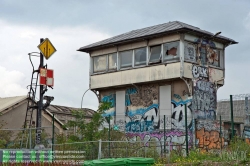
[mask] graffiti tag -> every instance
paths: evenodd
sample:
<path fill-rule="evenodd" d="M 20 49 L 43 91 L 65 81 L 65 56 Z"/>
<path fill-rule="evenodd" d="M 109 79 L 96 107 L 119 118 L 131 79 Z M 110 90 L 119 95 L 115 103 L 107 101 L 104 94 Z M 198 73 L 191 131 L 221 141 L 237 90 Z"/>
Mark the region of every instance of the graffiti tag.
<path fill-rule="evenodd" d="M 192 68 L 192 73 L 194 78 L 200 78 L 200 77 L 204 78 L 208 78 L 208 68 L 200 66 L 193 65 Z"/>

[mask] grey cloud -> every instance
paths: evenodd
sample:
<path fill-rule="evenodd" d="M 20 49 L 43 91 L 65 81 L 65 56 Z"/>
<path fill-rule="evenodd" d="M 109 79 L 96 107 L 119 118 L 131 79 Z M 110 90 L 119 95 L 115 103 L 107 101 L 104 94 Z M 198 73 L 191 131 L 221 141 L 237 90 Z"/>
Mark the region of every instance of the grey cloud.
<path fill-rule="evenodd" d="M 112 36 L 127 32 L 132 30 L 172 21 L 178 20 L 215 33 L 221 31 L 224 36 L 231 38 L 239 42 L 238 45 L 229 46 L 226 50 L 226 85 L 219 90 L 219 98 L 224 98 L 231 92 L 238 93 L 231 90 L 235 86 L 234 80 L 237 79 L 236 86 L 240 86 L 240 83 L 247 83 L 250 81 L 242 74 L 237 75 L 243 71 L 249 71 L 250 56 L 249 55 L 250 49 L 249 45 L 250 29 L 246 23 L 246 19 L 250 11 L 250 1 L 245 0 L 240 2 L 232 0 L 222 1 L 213 0 L 207 1 L 189 1 L 177 0 L 173 1 L 140 0 L 135 1 L 121 0 L 111 0 L 107 1 L 97 0 L 45 0 L 41 1 L 35 0 L 0 0 L 0 20 L 4 20 L 9 24 L 20 26 L 37 27 L 42 27 L 52 31 L 57 37 L 63 38 L 65 32 L 59 34 L 57 29 L 64 27 L 68 27 L 67 37 L 74 33 L 74 27 L 87 27 L 94 30 Z M 90 35 L 87 39 L 84 35 L 75 40 L 67 40 L 74 43 L 66 43 L 59 39 L 55 40 L 52 39 L 58 51 L 49 61 L 49 65 L 54 67 L 56 74 L 56 86 L 54 90 L 49 90 L 47 95 L 54 95 L 55 99 L 54 104 L 65 105 L 79 107 L 83 92 L 88 88 L 89 80 L 89 58 L 87 54 L 74 51 L 82 46 L 96 42 Z M 5 59 L 0 62 L 0 65 L 2 65 L 10 70 L 18 70 L 18 67 L 26 76 L 26 80 L 21 85 L 23 86 L 29 84 L 30 71 L 31 67 L 28 61 L 28 56 L 25 60 L 21 60 L 17 66 L 18 62 L 11 60 L 14 58 L 4 56 L 5 53 L 19 54 L 22 50 L 22 56 L 26 56 L 26 54 L 36 47 L 40 37 L 51 37 L 41 33 L 36 35 L 37 39 L 25 39 L 25 43 L 31 45 L 22 45 L 22 41 L 14 42 L 19 44 L 11 47 L 15 49 L 9 52 L 10 46 L 6 47 L 5 41 L 0 42 L 0 47 L 6 51 L 0 50 L 0 57 Z M 84 105 L 92 107 L 97 105 L 96 97 L 92 92 L 88 92 L 84 98 Z M 244 91 L 250 92 L 249 86 L 244 86 Z M 13 42 L 8 40 L 8 35 L 5 35 L 6 42 Z M 242 90 L 238 88 L 238 92 L 242 94 Z M 24 50 L 19 49 L 23 46 Z M 11 40 L 15 39 L 13 35 Z M 62 47 L 70 47 L 65 49 Z"/>

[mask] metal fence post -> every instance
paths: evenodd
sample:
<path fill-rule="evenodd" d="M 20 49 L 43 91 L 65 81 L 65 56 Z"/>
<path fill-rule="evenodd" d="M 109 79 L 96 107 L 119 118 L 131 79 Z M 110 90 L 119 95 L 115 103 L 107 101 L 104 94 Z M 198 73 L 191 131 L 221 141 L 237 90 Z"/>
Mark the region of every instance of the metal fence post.
<path fill-rule="evenodd" d="M 30 149 L 32 149 L 32 136 L 31 133 L 32 135 L 31 129 L 30 127 L 29 130 L 29 139 Z"/>
<path fill-rule="evenodd" d="M 164 153 L 166 153 L 166 120 L 165 122 L 166 119 L 164 114 Z"/>
<path fill-rule="evenodd" d="M 111 157 L 110 154 L 110 127 L 111 129 L 110 124 L 110 120 L 111 116 L 109 114 L 109 130 L 108 134 L 109 146 L 109 159 Z"/>
<path fill-rule="evenodd" d="M 187 119 L 187 104 L 185 104 L 185 127 L 186 135 L 185 133 L 186 137 L 186 156 L 188 156 L 188 132 Z"/>
<path fill-rule="evenodd" d="M 220 133 L 221 145 L 221 151 L 222 149 L 222 127 L 221 114 L 220 117 Z"/>
<path fill-rule="evenodd" d="M 102 140 L 100 138 L 99 143 L 99 148 L 98 155 L 98 159 L 101 159 L 101 152 Z"/>
<path fill-rule="evenodd" d="M 231 126 L 232 130 L 231 128 L 232 132 L 231 130 L 232 139 L 233 139 L 234 135 L 234 123 L 233 110 L 233 102 L 232 95 L 230 95 L 230 99 L 231 113 Z"/>
<path fill-rule="evenodd" d="M 52 153 L 54 150 L 54 121 L 55 123 L 54 113 L 53 115 L 52 128 Z"/>

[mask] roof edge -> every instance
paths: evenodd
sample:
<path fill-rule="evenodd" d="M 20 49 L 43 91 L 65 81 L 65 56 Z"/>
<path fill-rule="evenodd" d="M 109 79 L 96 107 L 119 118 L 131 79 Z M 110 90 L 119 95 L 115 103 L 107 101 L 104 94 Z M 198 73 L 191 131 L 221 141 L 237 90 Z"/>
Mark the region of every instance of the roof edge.
<path fill-rule="evenodd" d="M 136 41 L 143 40 L 147 40 L 147 39 L 156 37 L 160 35 L 172 34 L 177 32 L 178 33 L 190 32 L 194 32 L 198 34 L 204 34 L 204 36 L 209 36 L 209 35 L 203 32 L 198 31 L 184 26 L 179 22 L 178 22 L 182 27 L 182 28 L 169 31 L 166 32 L 158 33 L 151 35 L 139 37 L 121 41 L 105 44 L 91 47 L 87 47 L 88 45 L 80 48 L 75 51 L 78 51 L 88 53 L 99 48 L 107 47 L 122 44 L 124 44 Z M 221 40 L 225 42 L 223 43 L 228 43 L 229 45 L 234 44 L 238 44 L 238 42 L 237 42 L 232 39 L 222 36 L 221 37 L 217 36 L 213 39 Z M 85 47 L 86 47 L 88 48 L 84 48 Z"/>

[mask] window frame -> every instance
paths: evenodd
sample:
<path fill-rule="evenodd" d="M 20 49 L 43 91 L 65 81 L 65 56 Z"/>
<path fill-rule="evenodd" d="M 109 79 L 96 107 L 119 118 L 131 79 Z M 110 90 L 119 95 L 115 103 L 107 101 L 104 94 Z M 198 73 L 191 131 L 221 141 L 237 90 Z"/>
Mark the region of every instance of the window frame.
<path fill-rule="evenodd" d="M 162 62 L 164 63 L 180 61 L 180 41 L 178 40 L 179 41 L 175 41 L 167 42 L 162 44 Z M 171 44 L 169 43 L 178 43 L 177 50 L 177 54 L 175 58 L 169 59 L 165 59 L 166 54 L 165 56 L 164 52 L 165 54 L 165 46 L 163 45 L 167 44 Z"/>
<path fill-rule="evenodd" d="M 164 44 L 157 44 L 159 45 L 155 45 L 149 46 L 149 55 L 148 53 L 149 56 L 148 61 L 148 65 L 156 63 L 161 63 L 162 61 L 162 53 L 163 47 L 162 49 L 163 45 Z M 158 47 L 156 46 L 160 46 L 161 49 L 159 59 L 158 61 L 151 61 L 151 55 L 152 53 L 151 48 L 154 47 Z"/>
<path fill-rule="evenodd" d="M 92 62 L 93 66 L 92 69 L 93 67 L 93 74 L 100 73 L 108 72 L 107 71 L 108 66 L 107 68 L 108 65 L 107 62 L 108 64 L 107 55 L 108 54 L 104 54 L 104 55 L 93 56 L 92 59 L 93 57 L 93 64 Z M 105 69 L 101 70 L 95 71 L 95 58 L 100 57 L 102 56 L 105 56 L 105 65 L 106 65 Z"/>
<path fill-rule="evenodd" d="M 118 67 L 118 61 L 117 52 L 113 52 L 115 53 L 111 53 L 107 54 L 107 62 L 108 60 L 107 65 L 107 71 L 117 71 Z M 115 68 L 110 68 L 110 59 L 108 58 L 112 55 L 115 55 L 116 57 L 116 64 Z"/>
<path fill-rule="evenodd" d="M 209 66 L 218 68 L 222 68 L 221 65 L 221 56 L 222 52 L 221 49 L 216 48 L 212 48 L 213 50 L 217 50 L 215 51 L 219 53 L 220 54 L 216 56 L 218 56 L 218 66 L 217 66 L 213 64 L 209 64 L 209 62 L 207 62 Z"/>
<path fill-rule="evenodd" d="M 133 68 L 133 64 L 134 50 L 132 49 L 128 50 L 120 51 L 118 53 L 119 69 L 119 70 L 130 69 L 128 68 Z M 130 50 L 132 54 L 131 55 L 131 66 L 128 66 L 122 67 L 122 61 L 121 57 L 122 57 L 121 53 L 124 52 L 130 52 Z"/>
<path fill-rule="evenodd" d="M 199 63 L 197 62 L 198 60 L 198 52 L 197 54 L 198 50 L 198 44 L 196 43 L 191 42 L 187 41 L 184 41 L 184 61 L 190 62 L 193 63 Z M 186 46 L 186 43 L 187 45 L 190 44 L 188 45 L 193 45 L 195 53 L 195 61 L 193 61 L 189 59 L 186 58 L 185 50 Z"/>
<path fill-rule="evenodd" d="M 133 61 L 134 66 L 133 67 L 135 68 L 143 66 L 146 66 L 147 64 L 147 58 L 148 60 L 147 55 L 147 47 L 141 47 L 133 49 L 134 53 L 134 58 L 133 56 L 134 62 Z M 135 55 L 136 50 L 140 50 L 138 49 L 145 49 L 145 63 L 143 64 L 138 64 L 137 66 L 136 61 L 136 53 Z"/>

